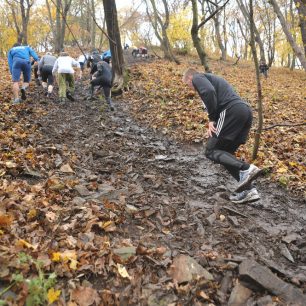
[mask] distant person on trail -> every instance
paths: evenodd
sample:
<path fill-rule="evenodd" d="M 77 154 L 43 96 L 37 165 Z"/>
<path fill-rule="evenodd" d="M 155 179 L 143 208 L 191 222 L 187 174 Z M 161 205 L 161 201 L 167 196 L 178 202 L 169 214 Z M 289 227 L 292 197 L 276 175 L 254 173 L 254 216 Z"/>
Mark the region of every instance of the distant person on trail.
<path fill-rule="evenodd" d="M 80 65 L 81 71 L 83 72 L 84 70 L 87 58 L 84 54 L 82 54 L 78 57 L 78 61 Z"/>
<path fill-rule="evenodd" d="M 102 60 L 108 63 L 109 64 L 111 60 L 111 52 L 112 51 L 108 50 L 104 52 L 103 52 L 102 56 Z"/>
<path fill-rule="evenodd" d="M 93 98 L 94 92 L 96 86 L 99 86 L 99 88 L 103 88 L 104 95 L 107 102 L 112 112 L 114 109 L 111 98 L 112 77 L 112 70 L 110 66 L 107 62 L 103 61 L 100 61 L 97 65 L 97 70 L 92 77 L 92 79 L 90 83 L 91 85 L 91 98 Z"/>
<path fill-rule="evenodd" d="M 75 100 L 73 96 L 75 89 L 74 71 L 73 67 L 76 67 L 80 69 L 80 65 L 78 62 L 71 57 L 69 55 L 67 52 L 61 52 L 59 57 L 56 61 L 53 68 L 52 72 L 53 76 L 57 71 L 58 75 L 59 95 L 59 103 L 65 103 L 66 97 L 73 102 Z M 82 71 L 80 70 L 79 76 L 80 80 L 82 76 Z"/>
<path fill-rule="evenodd" d="M 30 56 L 35 60 L 33 61 L 38 61 L 38 56 L 33 49 L 28 46 L 22 46 L 18 43 L 15 43 L 8 53 L 8 61 L 10 72 L 12 76 L 13 84 L 13 93 L 14 99 L 13 104 L 19 104 L 22 100 L 26 100 L 26 91 L 29 85 L 31 78 L 31 65 Z M 23 84 L 21 90 L 21 99 L 19 97 L 19 84 L 21 73 L 23 73 Z"/>
<path fill-rule="evenodd" d="M 266 79 L 268 76 L 268 72 L 269 68 L 267 64 L 266 65 L 265 61 L 261 60 L 260 63 L 259 68 L 259 72 L 263 74 L 265 77 Z"/>
<path fill-rule="evenodd" d="M 240 145 L 245 143 L 252 123 L 252 112 L 250 106 L 242 100 L 229 83 L 221 77 L 208 73 L 200 73 L 192 68 L 188 68 L 184 73 L 183 78 L 183 82 L 197 91 L 203 102 L 205 108 L 208 112 L 209 121 L 208 128 L 208 139 L 205 153 L 206 157 L 216 163 L 223 165 L 238 182 L 238 186 L 235 191 L 229 198 L 234 203 L 244 203 L 260 199 L 259 193 L 252 183 L 262 172 L 259 168 L 252 164 L 249 164 L 236 158 L 234 154 Z"/>
<path fill-rule="evenodd" d="M 47 52 L 46 55 L 43 56 L 39 62 L 38 67 L 38 72 L 41 77 L 42 81 L 42 87 L 43 87 L 45 91 L 45 95 L 49 98 L 51 97 L 53 89 L 54 83 L 54 79 L 52 71 L 57 58 L 53 56 L 51 52 Z"/>

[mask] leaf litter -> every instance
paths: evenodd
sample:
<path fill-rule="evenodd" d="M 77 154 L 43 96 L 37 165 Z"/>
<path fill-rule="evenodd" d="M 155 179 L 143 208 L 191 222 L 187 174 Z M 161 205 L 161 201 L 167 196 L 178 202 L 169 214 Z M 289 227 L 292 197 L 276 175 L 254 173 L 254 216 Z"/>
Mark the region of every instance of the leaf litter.
<path fill-rule="evenodd" d="M 86 101 L 84 83 L 78 89 L 78 99 L 74 104 L 61 106 L 45 101 L 41 90 L 36 87 L 25 105 L 10 106 L 10 85 L 8 81 L 3 82 L 1 113 L 1 140 L 0 213 L 0 297 L 13 305 L 21 305 L 30 294 L 27 283 L 13 283 L 12 273 L 18 273 L 28 278 L 38 275 L 35 265 L 21 263 L 17 255 L 25 253 L 38 261 L 47 278 L 48 273 L 56 273 L 57 283 L 46 292 L 47 302 L 59 305 L 186 305 L 221 305 L 227 301 L 234 284 L 230 282 L 223 296 L 218 290 L 228 276 L 225 272 L 230 271 L 234 281 L 238 276 L 237 265 L 246 257 L 256 258 L 263 263 L 270 259 L 280 271 L 282 266 L 288 271 L 285 280 L 305 289 L 303 242 L 306 237 L 302 202 L 293 198 L 282 189 L 268 182 L 259 183 L 265 200 L 251 206 L 237 207 L 215 196 L 216 190 L 223 192 L 228 178 L 204 158 L 199 145 L 188 144 L 182 145 L 172 139 L 201 141 L 205 131 L 205 118 L 196 102 L 195 94 L 179 87 L 172 89 L 173 78 L 157 84 L 158 92 L 151 89 L 157 67 L 173 73 L 175 65 L 154 63 L 132 67 L 132 75 L 147 73 L 153 79 L 147 84 L 134 79 L 136 87 L 124 96 L 123 101 L 116 101 L 116 114 L 100 110 L 101 101 Z M 295 233 L 298 238 L 289 242 L 286 247 L 298 265 L 292 266 L 280 252 L 282 238 Z M 146 126 L 133 121 L 132 117 L 140 119 L 140 112 L 147 115 Z M 135 100 L 135 88 L 139 88 L 143 103 Z M 218 217 L 212 224 L 205 220 L 213 213 Z M 232 206 L 231 210 L 221 207 L 225 204 Z M 175 103 L 187 100 L 189 105 Z M 180 79 L 180 73 L 174 72 L 175 77 Z M 161 100 L 155 105 L 157 94 Z M 235 218 L 235 226 L 229 217 Z M 232 211 L 239 212 L 234 217 Z"/>

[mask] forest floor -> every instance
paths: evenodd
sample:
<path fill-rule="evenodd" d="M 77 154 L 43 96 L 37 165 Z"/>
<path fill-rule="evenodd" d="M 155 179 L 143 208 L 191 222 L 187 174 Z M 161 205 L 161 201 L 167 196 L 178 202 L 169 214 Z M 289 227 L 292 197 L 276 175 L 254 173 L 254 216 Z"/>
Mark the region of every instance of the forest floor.
<path fill-rule="evenodd" d="M 115 112 L 108 111 L 104 101 L 88 99 L 88 81 L 77 82 L 76 101 L 60 105 L 55 103 L 56 99 L 47 100 L 39 87 L 33 84 L 27 102 L 19 106 L 11 106 L 9 80 L 2 83 L 0 123 L 1 123 L 0 215 L 0 304 L 23 305 L 26 299 L 30 305 L 35 305 L 37 298 L 43 306 L 48 304 L 73 306 L 102 305 L 304 305 L 306 286 L 306 208 L 302 193 L 290 193 L 266 176 L 256 183 L 262 197 L 259 201 L 245 205 L 235 205 L 227 200 L 234 183 L 222 169 L 205 158 L 202 142 L 182 142 L 160 127 L 150 124 L 150 116 L 145 123 L 140 116 L 146 109 L 141 110 L 131 101 L 133 92 L 137 94 L 141 69 L 151 63 L 138 59 L 132 70 L 132 77 L 138 77 L 129 93 L 120 98 L 114 98 Z M 50 272 L 56 272 L 56 282 L 46 282 L 54 276 Z M 250 270 L 255 265 L 255 276 Z"/>

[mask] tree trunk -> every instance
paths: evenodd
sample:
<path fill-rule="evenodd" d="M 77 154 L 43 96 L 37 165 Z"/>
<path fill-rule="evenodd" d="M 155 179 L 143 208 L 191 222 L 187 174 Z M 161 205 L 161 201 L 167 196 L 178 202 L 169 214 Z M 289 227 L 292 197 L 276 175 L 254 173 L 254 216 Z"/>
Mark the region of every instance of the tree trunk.
<path fill-rule="evenodd" d="M 213 17 L 215 29 L 215 34 L 218 46 L 221 52 L 221 60 L 226 61 L 226 50 L 222 40 L 220 28 L 220 13 L 218 13 Z M 208 7 L 211 15 L 213 11 L 213 10 L 211 6 L 213 5 L 210 3 L 208 3 Z M 215 6 L 218 7 L 218 5 L 217 0 L 215 0 Z M 223 29 L 224 31 L 224 28 Z"/>
<path fill-rule="evenodd" d="M 27 39 L 28 37 L 28 26 L 30 15 L 30 10 L 34 2 L 30 0 L 10 1 L 6 0 L 7 3 L 10 7 L 12 12 L 14 23 L 16 28 L 17 36 L 17 40 L 19 43 L 27 45 L 28 43 Z M 18 20 L 17 18 L 18 14 L 18 10 L 15 5 L 18 5 L 20 9 L 21 19 L 21 28 L 18 24 Z"/>
<path fill-rule="evenodd" d="M 288 41 L 292 48 L 296 56 L 299 60 L 305 71 L 306 69 L 306 60 L 305 55 L 304 55 L 302 50 L 297 44 L 289 30 L 286 22 L 282 13 L 281 12 L 276 0 L 269 0 L 269 2 L 272 6 L 281 24 L 283 30 L 286 36 Z"/>
<path fill-rule="evenodd" d="M 56 53 L 60 53 L 61 49 L 61 40 L 62 42 L 61 35 L 61 16 L 60 12 L 61 6 L 61 0 L 56 0 L 56 30 L 55 47 L 55 51 Z"/>
<path fill-rule="evenodd" d="M 91 22 L 92 20 L 91 24 L 91 28 L 90 30 L 91 36 L 90 38 L 91 42 L 91 48 L 94 49 L 95 49 L 96 44 L 95 40 L 96 42 L 96 25 L 94 20 L 92 17 Z M 93 16 L 95 16 L 95 5 L 94 0 L 91 0 L 91 4 L 90 2 L 91 7 L 90 9 Z"/>
<path fill-rule="evenodd" d="M 262 41 L 258 30 L 255 24 L 254 25 L 254 30 L 255 40 L 257 43 L 259 47 L 260 51 L 260 60 L 265 62 L 265 58 L 264 45 Z M 241 0 L 237 0 L 238 5 L 240 8 L 250 28 L 249 14 L 247 10 L 247 9 L 244 4 Z"/>
<path fill-rule="evenodd" d="M 194 46 L 196 49 L 201 62 L 201 63 L 205 69 L 206 72 L 210 72 L 210 69 L 207 60 L 207 55 L 201 45 L 200 40 L 198 33 L 199 32 L 198 23 L 198 13 L 197 0 L 191 0 L 192 4 L 192 9 L 193 19 L 192 23 L 191 34 Z"/>
<path fill-rule="evenodd" d="M 155 34 L 159 41 L 164 54 L 164 58 L 168 59 L 168 60 L 176 62 L 178 64 L 180 64 L 179 60 L 173 54 L 169 39 L 168 38 L 167 31 L 169 24 L 169 17 L 170 19 L 168 4 L 166 0 L 162 0 L 164 7 L 165 12 L 164 16 L 164 20 L 162 20 L 162 18 L 159 13 L 157 9 L 155 0 L 150 0 L 151 6 L 152 4 L 153 14 L 153 18 L 150 16 L 148 3 L 145 1 L 146 2 L 147 10 L 147 14 L 150 21 L 153 27 Z"/>
<path fill-rule="evenodd" d="M 56 30 L 54 24 L 53 18 L 52 17 L 51 8 L 49 2 L 49 0 L 45 0 L 46 5 L 48 13 L 48 17 L 53 37 L 53 42 L 55 45 L 56 35 Z"/>
<path fill-rule="evenodd" d="M 110 39 L 109 41 L 112 58 L 113 83 L 116 92 L 120 91 L 121 93 L 124 83 L 124 61 L 122 48 L 117 16 L 117 12 L 115 0 L 103 0 L 104 12 L 107 28 L 107 32 Z"/>
<path fill-rule="evenodd" d="M 255 43 L 255 28 L 253 12 L 253 0 L 249 0 L 250 6 L 250 15 L 249 13 L 250 28 L 251 38 L 250 43 L 255 67 L 256 77 L 257 86 L 258 100 L 257 107 L 258 105 L 258 126 L 255 135 L 255 140 L 253 149 L 252 160 L 256 159 L 258 152 L 262 130 L 263 124 L 263 115 L 262 98 L 263 100 L 262 93 L 261 83 L 260 80 L 259 67 L 256 48 Z"/>
<path fill-rule="evenodd" d="M 300 22 L 299 23 L 302 39 L 304 47 L 304 53 L 306 57 L 306 4 L 305 0 L 294 0 L 296 7 L 298 11 L 299 17 Z"/>

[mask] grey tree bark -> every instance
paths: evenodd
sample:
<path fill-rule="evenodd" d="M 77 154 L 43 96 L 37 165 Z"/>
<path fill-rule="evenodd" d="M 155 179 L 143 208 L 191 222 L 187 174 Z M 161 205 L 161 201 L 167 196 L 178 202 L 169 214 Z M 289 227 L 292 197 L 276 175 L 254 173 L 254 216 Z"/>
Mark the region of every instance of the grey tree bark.
<path fill-rule="evenodd" d="M 6 3 L 10 6 L 12 13 L 15 26 L 17 34 L 17 41 L 20 43 L 27 45 L 28 43 L 28 26 L 30 18 L 30 10 L 34 3 L 34 0 L 17 0 L 19 1 L 11 0 L 6 0 Z M 18 24 L 17 16 L 19 15 L 20 12 L 21 18 L 21 25 Z"/>
<path fill-rule="evenodd" d="M 260 51 L 260 59 L 261 61 L 265 61 L 265 58 L 264 45 L 261 38 L 258 30 L 255 24 L 254 23 L 254 28 L 255 40 L 257 43 L 259 47 Z M 250 28 L 249 14 L 248 10 L 242 0 L 237 0 L 238 5 L 241 10 L 243 15 L 244 15 L 245 19 L 249 26 Z"/>
<path fill-rule="evenodd" d="M 217 13 L 213 18 L 215 29 L 216 38 L 219 48 L 221 52 L 221 60 L 227 61 L 226 60 L 226 56 L 227 56 L 226 52 L 225 43 L 223 43 L 221 35 L 220 24 L 220 13 Z M 208 2 L 208 6 L 210 14 L 214 13 L 213 12 L 213 10 L 212 6 L 214 6 L 216 8 L 218 8 L 219 4 L 217 0 L 214 1 L 216 2 Z M 224 28 L 223 29 L 224 31 Z"/>
<path fill-rule="evenodd" d="M 255 138 L 252 156 L 252 160 L 256 159 L 258 152 L 262 130 L 263 124 L 263 113 L 262 98 L 263 100 L 262 93 L 261 83 L 260 81 L 259 66 L 256 48 L 255 43 L 255 25 L 253 11 L 253 0 L 249 0 L 249 4 L 250 14 L 249 12 L 250 32 L 251 36 L 250 43 L 255 67 L 256 77 L 257 88 L 258 100 L 257 104 L 258 110 L 258 126 L 255 134 Z"/>
<path fill-rule="evenodd" d="M 294 0 L 299 16 L 299 23 L 302 39 L 304 47 L 304 53 L 306 56 L 306 1 L 304 0 Z"/>
<path fill-rule="evenodd" d="M 179 60 L 174 56 L 170 42 L 167 34 L 167 30 L 169 26 L 170 17 L 168 4 L 166 0 L 162 0 L 164 8 L 164 14 L 162 14 L 158 11 L 155 0 L 150 0 L 151 5 L 153 10 L 153 17 L 149 12 L 149 7 L 148 2 L 149 1 L 145 0 L 147 8 L 147 15 L 153 27 L 155 34 L 159 41 L 164 54 L 164 58 L 168 59 L 168 60 L 176 62 L 178 64 L 180 64 Z"/>
<path fill-rule="evenodd" d="M 107 32 L 109 37 L 109 41 L 112 58 L 113 83 L 115 92 L 121 92 L 124 84 L 124 63 L 123 52 L 121 42 L 120 32 L 118 24 L 117 11 L 115 0 L 103 0 L 104 12 L 107 28 Z"/>
<path fill-rule="evenodd" d="M 198 9 L 197 0 L 191 0 L 192 6 L 192 12 L 193 16 L 192 23 L 191 34 L 194 46 L 196 49 L 201 63 L 205 69 L 206 72 L 210 72 L 210 68 L 207 59 L 207 55 L 206 53 L 202 47 L 201 42 L 199 35 L 199 31 L 198 14 Z"/>
<path fill-rule="evenodd" d="M 304 55 L 302 50 L 298 45 L 294 39 L 288 28 L 288 26 L 282 13 L 276 1 L 277 0 L 268 0 L 269 2 L 272 6 L 281 24 L 283 30 L 286 36 L 288 41 L 292 48 L 296 56 L 299 60 L 305 71 L 306 69 L 306 60 L 305 55 Z"/>
<path fill-rule="evenodd" d="M 94 49 L 95 49 L 96 43 L 96 25 L 94 20 L 92 17 L 91 21 L 90 36 L 91 48 Z M 95 4 L 94 0 L 91 0 L 90 3 L 90 9 L 93 16 L 95 16 L 96 13 L 95 8 Z"/>

